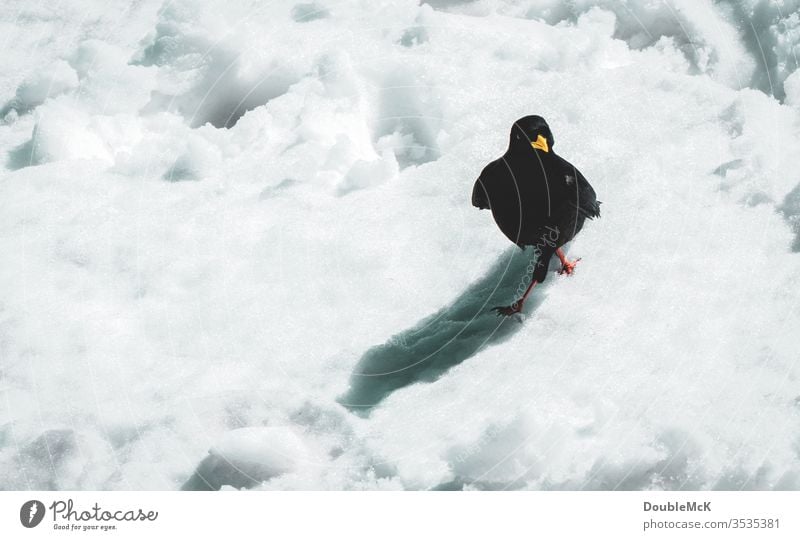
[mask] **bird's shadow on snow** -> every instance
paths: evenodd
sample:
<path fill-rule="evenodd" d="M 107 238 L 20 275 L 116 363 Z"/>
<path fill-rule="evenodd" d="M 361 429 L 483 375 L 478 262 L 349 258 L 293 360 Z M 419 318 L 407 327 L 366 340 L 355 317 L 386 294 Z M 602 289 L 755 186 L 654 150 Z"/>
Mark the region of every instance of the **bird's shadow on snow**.
<path fill-rule="evenodd" d="M 396 390 L 418 382 L 434 382 L 450 369 L 464 361 L 485 347 L 505 340 L 523 327 L 522 320 L 519 315 L 510 318 L 499 317 L 490 309 L 496 306 L 512 304 L 528 285 L 535 260 L 533 248 L 524 251 L 514 248 L 503 254 L 486 275 L 470 286 L 450 304 L 411 327 L 391 337 L 384 343 L 368 350 L 359 361 L 351 376 L 349 390 L 337 401 L 358 415 L 368 416 L 372 408 Z M 548 284 L 553 283 L 552 279 L 537 286 L 526 302 L 522 317 L 529 316 L 543 301 Z"/>

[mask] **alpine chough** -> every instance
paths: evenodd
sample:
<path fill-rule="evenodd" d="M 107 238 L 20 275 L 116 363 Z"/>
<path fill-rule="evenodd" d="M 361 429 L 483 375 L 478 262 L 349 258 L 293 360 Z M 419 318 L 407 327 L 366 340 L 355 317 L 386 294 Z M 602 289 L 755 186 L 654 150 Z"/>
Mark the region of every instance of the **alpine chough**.
<path fill-rule="evenodd" d="M 474 185 L 471 204 L 480 209 L 490 209 L 499 228 L 510 240 L 522 249 L 534 245 L 535 262 L 530 283 L 523 295 L 512 304 L 493 308 L 500 315 L 510 316 L 521 311 L 524 303 L 536 284 L 545 281 L 551 257 L 556 254 L 562 263 L 559 273 L 572 274 L 579 259 L 572 261 L 567 259 L 561 248 L 581 230 L 587 218 L 592 219 L 600 216 L 600 204 L 592 187 L 577 168 L 554 152 L 554 138 L 546 121 L 541 116 L 531 115 L 517 120 L 511 128 L 509 145 L 505 154 L 485 167 Z"/>

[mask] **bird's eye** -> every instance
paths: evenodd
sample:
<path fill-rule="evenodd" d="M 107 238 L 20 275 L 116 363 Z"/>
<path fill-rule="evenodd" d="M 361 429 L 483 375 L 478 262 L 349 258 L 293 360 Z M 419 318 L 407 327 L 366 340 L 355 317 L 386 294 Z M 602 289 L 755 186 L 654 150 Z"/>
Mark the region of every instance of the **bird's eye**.
<path fill-rule="evenodd" d="M 521 138 L 519 134 L 516 134 L 515 136 L 517 140 L 521 140 L 519 139 Z"/>

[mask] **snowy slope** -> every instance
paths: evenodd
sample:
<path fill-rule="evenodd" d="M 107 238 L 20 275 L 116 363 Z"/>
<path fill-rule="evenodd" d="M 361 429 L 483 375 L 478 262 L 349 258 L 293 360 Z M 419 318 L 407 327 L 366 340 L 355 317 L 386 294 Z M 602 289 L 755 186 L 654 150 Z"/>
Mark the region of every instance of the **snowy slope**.
<path fill-rule="evenodd" d="M 797 2 L 596 1 L 352 2 L 90 2 L 42 5 L 12 0 L 0 19 L 5 62 L 0 75 L 0 252 L 0 489 L 196 489 L 224 487 L 278 489 L 796 489 L 800 487 L 798 354 L 800 251 L 800 76 L 796 70 L 800 36 Z M 470 188 L 483 165 L 503 152 L 512 120 L 535 112 L 550 121 L 557 151 L 580 168 L 603 200 L 603 218 L 589 223 L 568 250 L 582 259 L 573 277 L 552 275 L 528 303 L 524 322 L 498 320 L 487 308 L 512 301 L 531 256 L 511 248 L 488 214 L 470 207 Z"/>

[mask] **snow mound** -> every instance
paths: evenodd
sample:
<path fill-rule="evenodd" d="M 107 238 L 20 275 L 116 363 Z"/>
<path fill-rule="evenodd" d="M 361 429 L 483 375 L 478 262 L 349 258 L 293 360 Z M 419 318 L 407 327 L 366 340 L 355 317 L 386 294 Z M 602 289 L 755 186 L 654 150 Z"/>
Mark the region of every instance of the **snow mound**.
<path fill-rule="evenodd" d="M 225 434 L 221 441 L 209 450 L 209 456 L 202 461 L 192 477 L 188 480 L 182 489 L 220 489 L 222 485 L 238 488 L 251 488 L 274 477 L 294 471 L 309 461 L 309 455 L 306 447 L 299 436 L 290 428 L 260 428 L 252 427 L 235 430 Z"/>
<path fill-rule="evenodd" d="M 16 91 L 15 96 L 0 112 L 0 116 L 5 116 L 13 110 L 17 115 L 29 112 L 43 103 L 50 97 L 54 97 L 74 89 L 78 86 L 78 75 L 65 61 L 59 60 L 48 66 L 44 66 L 42 70 L 30 76 L 20 84 Z"/>

